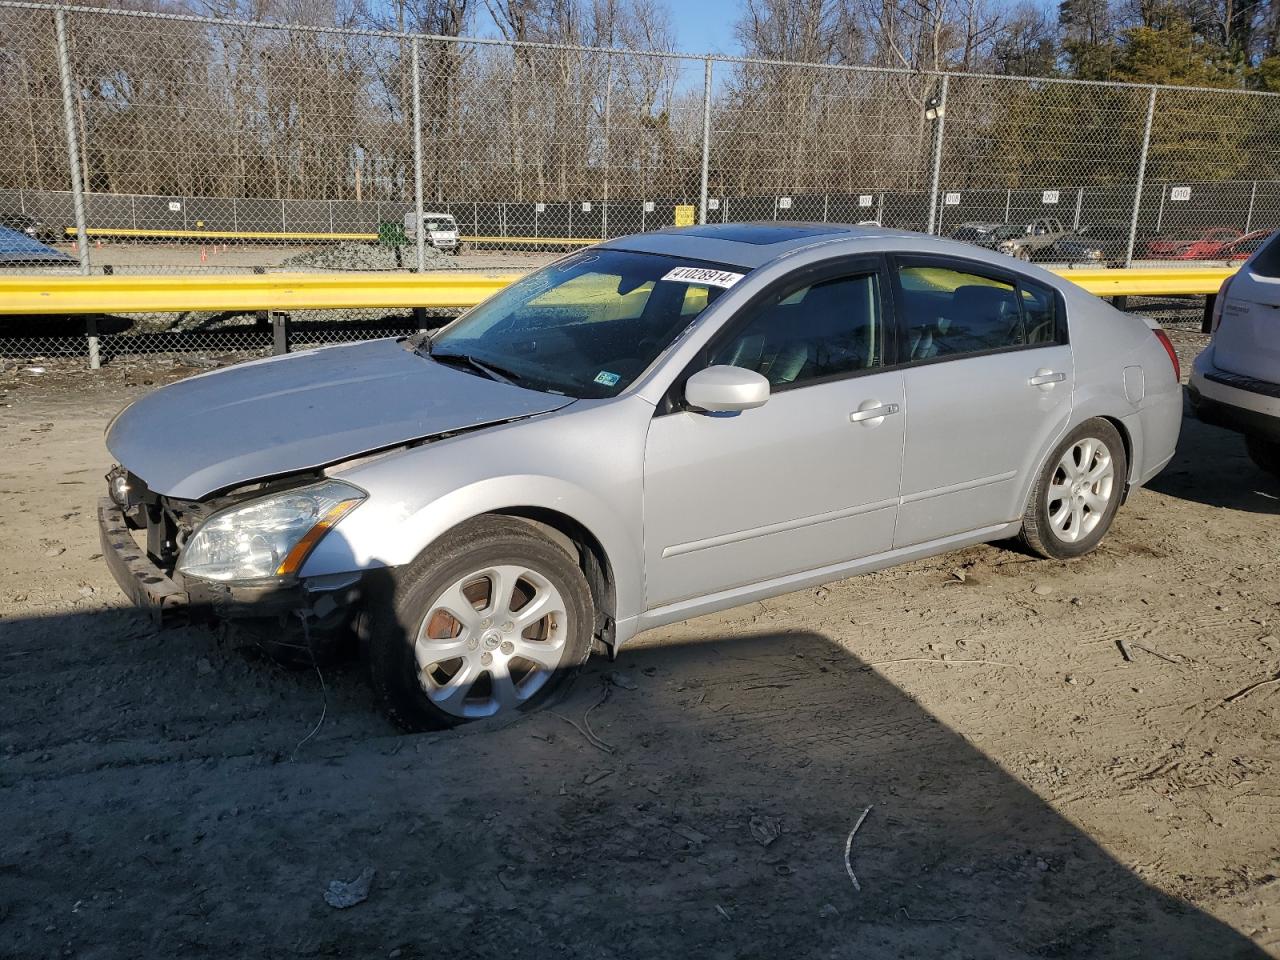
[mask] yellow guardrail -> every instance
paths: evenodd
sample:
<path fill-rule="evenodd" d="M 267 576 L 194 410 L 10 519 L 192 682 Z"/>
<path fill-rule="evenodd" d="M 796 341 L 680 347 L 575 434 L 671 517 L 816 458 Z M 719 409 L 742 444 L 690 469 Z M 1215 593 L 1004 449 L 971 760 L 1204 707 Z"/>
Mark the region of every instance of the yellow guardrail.
<path fill-rule="evenodd" d="M 239 312 L 266 310 L 389 308 L 460 308 L 472 306 L 522 276 L 518 273 L 484 274 L 459 272 L 420 274 L 392 273 L 300 273 L 140 276 L 0 276 L 0 314 L 117 314 L 196 311 Z"/>
<path fill-rule="evenodd" d="M 1054 273 L 1073 282 L 1098 297 L 1203 295 L 1216 294 L 1223 281 L 1239 268 L 1232 266 L 1172 268 L 1148 268 L 1138 267 L 1125 269 L 1089 268 L 1070 269 L 1066 268 L 1051 269 Z"/>
<path fill-rule="evenodd" d="M 238 231 L 194 229 L 112 228 L 92 227 L 85 231 L 90 238 L 188 239 L 248 241 L 346 241 L 373 242 L 378 240 L 377 233 L 357 232 Z M 599 238 L 511 237 L 487 236 L 460 236 L 458 242 L 485 245 L 531 246 L 583 246 L 600 242 Z M 77 233 L 76 227 L 66 227 L 66 234 L 73 239 Z"/>
<path fill-rule="evenodd" d="M 267 310 L 389 308 L 463 308 L 473 306 L 523 275 L 514 272 L 492 273 L 438 272 L 420 274 L 391 272 L 383 273 L 317 273 L 74 276 L 36 275 L 0 276 L 0 314 L 118 314 L 197 311 L 240 312 Z M 1053 271 L 1099 296 L 1158 296 L 1214 294 L 1234 267 L 1172 269 L 1064 269 Z"/>

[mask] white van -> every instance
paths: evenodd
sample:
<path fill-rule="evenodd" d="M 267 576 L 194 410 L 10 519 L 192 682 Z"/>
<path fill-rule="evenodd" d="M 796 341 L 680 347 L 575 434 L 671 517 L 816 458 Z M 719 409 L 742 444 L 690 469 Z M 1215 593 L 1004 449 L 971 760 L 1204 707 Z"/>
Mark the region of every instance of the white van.
<path fill-rule="evenodd" d="M 436 212 L 424 212 L 423 217 L 426 229 L 426 242 L 431 246 L 442 251 L 456 254 L 461 251 L 457 221 L 451 214 Z M 412 210 L 404 215 L 405 236 L 412 242 L 417 242 L 417 216 Z"/>

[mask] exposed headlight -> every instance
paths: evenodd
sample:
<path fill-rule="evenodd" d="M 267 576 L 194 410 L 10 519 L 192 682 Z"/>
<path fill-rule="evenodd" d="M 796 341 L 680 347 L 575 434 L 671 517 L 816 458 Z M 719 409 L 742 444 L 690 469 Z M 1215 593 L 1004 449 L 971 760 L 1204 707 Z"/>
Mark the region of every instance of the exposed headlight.
<path fill-rule="evenodd" d="M 1007 254 L 1012 254 L 1015 249 L 1015 244 L 1008 242 L 1000 242 L 997 247 L 997 251 Z"/>
<path fill-rule="evenodd" d="M 183 549 L 177 568 L 184 575 L 218 581 L 239 581 L 291 575 L 296 573 L 319 539 L 367 496 L 362 490 L 340 481 L 330 480 L 230 507 L 209 517 Z"/>

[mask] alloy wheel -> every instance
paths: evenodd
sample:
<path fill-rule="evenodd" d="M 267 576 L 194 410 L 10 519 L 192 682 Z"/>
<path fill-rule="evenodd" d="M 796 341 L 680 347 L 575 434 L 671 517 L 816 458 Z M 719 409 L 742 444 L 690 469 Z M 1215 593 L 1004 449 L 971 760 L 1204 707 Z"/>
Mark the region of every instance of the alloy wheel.
<path fill-rule="evenodd" d="M 1068 448 L 1060 459 L 1046 493 L 1046 510 L 1050 528 L 1057 539 L 1067 543 L 1076 543 L 1091 534 L 1102 520 L 1113 496 L 1115 484 L 1115 469 L 1111 452 L 1105 443 L 1094 437 L 1084 437 Z"/>
<path fill-rule="evenodd" d="M 500 565 L 473 572 L 457 580 L 434 600 L 419 628 L 414 647 L 419 683 L 432 704 L 449 714 L 470 720 L 517 708 L 539 691 L 554 675 L 564 657 L 568 632 L 568 609 L 559 591 L 544 575 L 521 565 Z"/>

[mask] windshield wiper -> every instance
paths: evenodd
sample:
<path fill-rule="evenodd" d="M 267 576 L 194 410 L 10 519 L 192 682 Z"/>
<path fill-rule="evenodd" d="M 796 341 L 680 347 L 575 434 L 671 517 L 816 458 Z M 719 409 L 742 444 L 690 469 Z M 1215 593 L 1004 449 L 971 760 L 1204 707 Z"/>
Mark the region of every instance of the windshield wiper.
<path fill-rule="evenodd" d="M 437 362 L 468 366 L 495 381 L 511 384 L 521 378 L 518 374 L 465 353 L 444 353 L 432 351 L 428 355 Z"/>

